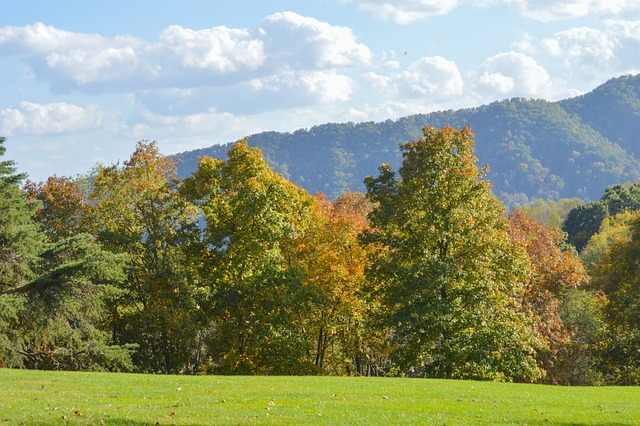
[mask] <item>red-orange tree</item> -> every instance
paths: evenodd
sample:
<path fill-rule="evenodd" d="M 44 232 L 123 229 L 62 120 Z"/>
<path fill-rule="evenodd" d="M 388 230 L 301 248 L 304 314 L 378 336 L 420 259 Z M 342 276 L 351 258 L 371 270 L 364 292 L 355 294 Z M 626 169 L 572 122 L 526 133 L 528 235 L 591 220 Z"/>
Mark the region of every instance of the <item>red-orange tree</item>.
<path fill-rule="evenodd" d="M 345 193 L 334 202 L 329 201 L 322 194 L 316 196 L 317 202 L 311 216 L 312 220 L 308 234 L 301 240 L 299 260 L 303 266 L 305 273 L 305 285 L 312 296 L 310 300 L 310 315 L 305 323 L 310 337 L 315 335 L 313 357 L 314 365 L 322 372 L 334 374 L 366 374 L 374 352 L 371 345 L 374 334 L 369 325 L 369 307 L 361 290 L 364 282 L 364 271 L 367 264 L 367 248 L 359 242 L 359 234 L 368 228 L 367 214 L 371 209 L 371 205 L 362 193 Z"/>
<path fill-rule="evenodd" d="M 88 229 L 88 217 L 90 209 L 87 191 L 83 190 L 83 181 L 67 177 L 51 176 L 44 182 L 36 183 L 32 181 L 27 181 L 24 188 L 28 198 L 37 200 L 41 202 L 40 209 L 36 212 L 35 219 L 41 223 L 50 241 L 54 241 L 73 236 Z"/>
<path fill-rule="evenodd" d="M 522 211 L 513 210 L 509 217 L 511 239 L 524 247 L 530 260 L 531 272 L 525 284 L 525 290 L 522 300 L 522 309 L 533 313 L 535 320 L 535 329 L 545 338 L 545 347 L 538 351 L 538 363 L 549 373 L 548 380 L 566 382 L 567 378 L 556 368 L 555 361 L 560 356 L 566 356 L 570 349 L 572 330 L 565 327 L 561 318 L 561 305 L 563 296 L 568 289 L 578 287 L 586 281 L 586 274 L 582 265 L 573 252 L 561 248 L 565 237 L 558 227 L 544 226 L 526 216 Z"/>

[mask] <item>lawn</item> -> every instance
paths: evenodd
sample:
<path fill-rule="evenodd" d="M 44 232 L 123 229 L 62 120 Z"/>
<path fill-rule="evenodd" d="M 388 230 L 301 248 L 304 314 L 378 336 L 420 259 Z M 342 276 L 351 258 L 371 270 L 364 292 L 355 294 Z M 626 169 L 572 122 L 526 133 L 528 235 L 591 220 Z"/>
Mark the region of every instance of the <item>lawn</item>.
<path fill-rule="evenodd" d="M 128 374 L 32 371 L 0 369 L 0 424 L 25 424 L 29 425 L 62 424 L 122 425 L 281 424 L 299 425 L 318 424 L 336 425 L 343 424 L 387 425 L 406 424 L 446 425 L 465 424 L 583 424 L 587 425 L 640 424 L 640 387 L 562 387 L 522 384 L 414 379 L 322 377 L 171 376 Z"/>

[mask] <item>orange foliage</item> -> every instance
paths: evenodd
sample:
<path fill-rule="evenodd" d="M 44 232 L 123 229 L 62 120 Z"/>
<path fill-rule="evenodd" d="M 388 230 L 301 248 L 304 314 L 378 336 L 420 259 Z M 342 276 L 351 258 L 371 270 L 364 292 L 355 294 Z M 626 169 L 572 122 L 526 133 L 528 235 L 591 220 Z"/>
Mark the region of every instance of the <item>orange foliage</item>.
<path fill-rule="evenodd" d="M 561 245 L 564 240 L 564 236 L 558 228 L 542 225 L 536 221 L 527 217 L 522 211 L 513 210 L 509 217 L 511 239 L 524 248 L 531 262 L 531 273 L 527 282 L 524 296 L 522 301 L 523 309 L 528 309 L 534 314 L 536 330 L 546 339 L 547 348 L 539 354 L 539 361 L 545 370 L 550 371 L 553 367 L 553 360 L 556 354 L 571 342 L 571 334 L 563 325 L 560 315 L 560 297 L 564 289 L 579 286 L 586 281 L 586 273 L 581 263 L 572 252 L 562 250 Z"/>

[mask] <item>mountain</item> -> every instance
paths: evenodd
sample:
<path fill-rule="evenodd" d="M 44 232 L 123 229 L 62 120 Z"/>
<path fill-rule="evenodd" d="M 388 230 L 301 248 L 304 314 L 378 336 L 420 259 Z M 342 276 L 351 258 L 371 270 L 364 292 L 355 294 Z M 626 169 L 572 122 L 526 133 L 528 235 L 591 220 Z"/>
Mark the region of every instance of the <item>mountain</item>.
<path fill-rule="evenodd" d="M 363 180 L 366 175 L 377 175 L 378 166 L 387 162 L 396 170 L 402 162 L 398 144 L 418 139 L 424 126 L 460 128 L 468 124 L 475 134 L 476 152 L 480 166 L 490 165 L 489 178 L 496 194 L 508 205 L 521 204 L 535 198 L 553 199 L 578 197 L 588 200 L 599 199 L 608 185 L 640 180 L 640 75 L 613 78 L 586 95 L 557 102 L 516 98 L 473 108 L 412 115 L 394 121 L 354 123 L 331 123 L 298 130 L 292 133 L 264 132 L 249 136 L 249 144 L 262 150 L 266 160 L 276 171 L 311 192 L 322 192 L 333 198 L 346 191 L 364 189 Z M 232 143 L 177 154 L 179 176 L 185 177 L 195 170 L 199 158 L 206 155 L 223 159 Z"/>

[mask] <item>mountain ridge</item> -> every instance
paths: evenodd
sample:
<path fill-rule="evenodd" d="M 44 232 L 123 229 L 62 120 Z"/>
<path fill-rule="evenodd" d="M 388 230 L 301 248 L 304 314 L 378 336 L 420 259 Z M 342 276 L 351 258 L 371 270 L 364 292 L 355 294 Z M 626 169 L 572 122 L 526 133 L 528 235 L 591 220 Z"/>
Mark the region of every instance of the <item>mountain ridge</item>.
<path fill-rule="evenodd" d="M 363 177 L 377 174 L 377 167 L 387 162 L 396 170 L 401 162 L 400 144 L 418 139 L 424 126 L 460 128 L 468 124 L 475 135 L 476 153 L 479 166 L 490 165 L 488 177 L 494 187 L 494 192 L 508 206 L 523 204 L 535 198 L 553 199 L 578 197 L 587 200 L 598 199 L 606 187 L 614 184 L 640 180 L 640 75 L 627 75 L 612 79 L 583 95 L 555 102 L 538 99 L 512 98 L 462 110 L 445 110 L 376 122 L 327 123 L 288 133 L 269 131 L 248 136 L 249 146 L 259 146 L 271 168 L 312 193 L 323 192 L 332 199 L 346 191 L 363 191 Z M 180 153 L 171 157 L 180 159 L 177 172 L 181 178 L 196 170 L 198 158 L 206 155 L 223 159 L 234 141 L 224 144 Z"/>

